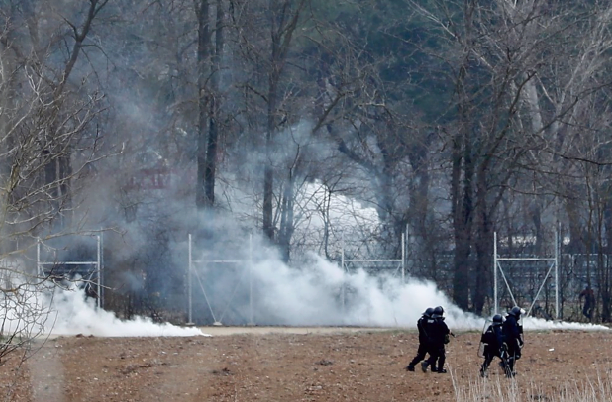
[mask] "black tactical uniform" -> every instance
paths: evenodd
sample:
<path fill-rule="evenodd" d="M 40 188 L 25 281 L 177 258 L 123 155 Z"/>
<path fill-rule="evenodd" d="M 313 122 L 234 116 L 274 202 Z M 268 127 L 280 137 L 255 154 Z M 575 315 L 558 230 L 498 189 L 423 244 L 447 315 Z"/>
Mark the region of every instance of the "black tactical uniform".
<path fill-rule="evenodd" d="M 492 324 L 488 326 L 487 330 L 481 335 L 481 342 L 484 346 L 483 354 L 484 358 L 484 361 L 480 369 L 480 375 L 484 378 L 487 374 L 487 370 L 495 356 L 503 360 L 501 352 L 502 348 L 503 340 L 502 330 L 503 318 L 500 314 L 495 314 L 492 320 Z"/>
<path fill-rule="evenodd" d="M 579 293 L 579 300 L 583 297 L 585 298 L 584 303 L 583 309 L 582 311 L 584 316 L 590 320 L 592 317 L 592 310 L 595 303 L 595 297 L 593 289 L 587 284 L 584 290 Z"/>
<path fill-rule="evenodd" d="M 504 366 L 507 376 L 511 377 L 515 375 L 514 367 L 516 362 L 521 356 L 521 350 L 524 344 L 523 337 L 523 329 L 519 322 L 521 315 L 525 311 L 515 305 L 508 314 L 502 326 L 503 341 L 505 350 L 501 352 L 507 353 Z"/>
<path fill-rule="evenodd" d="M 431 342 L 430 337 L 428 333 L 428 328 L 433 322 L 432 316 L 434 309 L 430 307 L 426 309 L 426 310 L 417 322 L 417 326 L 419 338 L 419 345 L 416 356 L 414 358 L 406 368 L 406 370 L 411 371 L 415 371 L 415 365 L 424 360 L 427 353 L 430 353 L 431 346 Z"/>
<path fill-rule="evenodd" d="M 431 345 L 430 358 L 425 361 L 421 364 L 423 371 L 426 372 L 428 366 L 431 366 L 431 370 L 440 373 L 445 373 L 448 371 L 444 368 L 445 360 L 445 346 L 449 341 L 449 336 L 451 332 L 444 320 L 444 309 L 440 306 L 435 308 L 432 316 L 434 320 L 429 329 L 429 333 L 431 340 Z"/>

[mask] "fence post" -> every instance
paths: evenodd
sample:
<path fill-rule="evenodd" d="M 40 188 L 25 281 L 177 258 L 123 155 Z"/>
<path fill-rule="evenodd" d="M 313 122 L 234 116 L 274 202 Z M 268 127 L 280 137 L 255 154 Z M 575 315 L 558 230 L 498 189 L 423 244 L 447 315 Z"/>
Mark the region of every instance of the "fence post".
<path fill-rule="evenodd" d="M 192 316 L 192 238 L 191 234 L 188 234 L 188 264 L 187 281 L 188 307 L 188 325 L 193 325 Z"/>

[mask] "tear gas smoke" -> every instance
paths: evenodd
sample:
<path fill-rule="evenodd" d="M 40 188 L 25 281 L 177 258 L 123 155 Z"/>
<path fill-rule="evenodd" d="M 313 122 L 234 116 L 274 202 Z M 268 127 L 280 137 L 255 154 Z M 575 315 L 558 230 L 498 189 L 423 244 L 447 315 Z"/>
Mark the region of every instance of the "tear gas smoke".
<path fill-rule="evenodd" d="M 485 324 L 485 319 L 463 311 L 451 303 L 448 297 L 431 282 L 411 279 L 404 283 L 392 274 L 373 277 L 362 270 L 346 276 L 337 265 L 315 256 L 307 268 L 298 269 L 290 268 L 279 261 L 266 260 L 254 265 L 252 271 L 254 283 L 257 288 L 256 313 L 258 319 L 272 325 L 303 326 L 356 326 L 402 328 L 415 328 L 416 321 L 428 307 L 444 306 L 447 324 L 455 331 L 468 330 L 481 330 Z M 30 325 L 29 334 L 46 333 L 57 335 L 74 335 L 79 334 L 103 337 L 143 337 L 208 336 L 196 328 L 186 328 L 167 324 L 158 324 L 145 317 L 137 317 L 131 320 L 121 320 L 112 313 L 96 308 L 94 300 L 86 298 L 82 289 L 57 289 L 52 296 L 33 288 L 25 304 L 5 303 L 1 312 L 5 318 L 5 330 L 15 331 L 19 325 Z M 564 322 L 553 322 L 526 316 L 523 320 L 525 330 L 546 330 L 555 329 L 578 330 L 608 330 L 606 326 Z M 29 321 L 23 321 L 24 309 L 30 314 L 41 314 L 36 322 L 31 317 Z"/>
<path fill-rule="evenodd" d="M 252 270 L 254 296 L 255 324 L 263 323 L 271 325 L 304 326 L 355 326 L 380 327 L 415 328 L 417 320 L 428 307 L 443 306 L 445 310 L 446 322 L 454 330 L 482 330 L 486 319 L 463 311 L 452 303 L 450 299 L 433 282 L 414 279 L 409 279 L 404 283 L 397 273 L 392 272 L 373 276 L 360 269 L 351 274 L 345 274 L 339 266 L 316 255 L 311 256 L 311 262 L 301 269 L 291 268 L 277 259 L 271 261 L 269 253 L 263 261 L 254 264 Z M 548 321 L 532 317 L 524 318 L 524 329 L 529 330 L 561 329 L 608 330 L 603 326 L 586 324 Z M 220 293 L 229 294 L 228 290 Z"/>
<path fill-rule="evenodd" d="M 604 330 L 606 331 L 610 329 L 603 325 L 579 323 L 573 322 L 561 322 L 549 321 L 533 317 L 526 317 L 522 318 L 523 324 L 524 329 L 529 330 L 552 330 L 556 329 L 573 330 L 593 331 L 594 330 Z"/>
<path fill-rule="evenodd" d="M 40 289 L 23 287 L 19 300 L 6 297 L 0 308 L 0 313 L 4 317 L 3 326 L 3 334 L 18 334 L 22 337 L 33 338 L 43 335 L 91 335 L 101 337 L 167 337 L 190 336 L 210 336 L 203 333 L 197 328 L 185 328 L 166 323 L 154 323 L 151 319 L 144 317 L 137 317 L 131 320 L 122 320 L 118 318 L 111 312 L 96 308 L 93 300 L 86 299 L 84 291 L 80 289 L 56 289 L 52 298 Z"/>
<path fill-rule="evenodd" d="M 235 316 L 247 317 L 252 314 L 254 325 L 315 326 L 358 326 L 414 329 L 418 319 L 428 307 L 443 306 L 448 326 L 455 331 L 483 329 L 486 319 L 463 311 L 452 303 L 449 297 L 430 281 L 408 278 L 404 281 L 398 271 L 380 271 L 374 276 L 359 268 L 347 275 L 342 267 L 315 254 L 307 255 L 308 262 L 298 267 L 290 267 L 281 261 L 277 253 L 261 239 L 252 240 L 244 238 L 245 230 L 236 223 L 230 224 L 226 219 L 218 219 L 213 243 L 208 244 L 209 251 L 203 251 L 194 259 L 222 259 L 225 255 L 242 262 L 235 270 L 221 269 L 215 273 L 211 263 L 204 267 L 193 267 L 205 275 L 204 284 L 211 287 L 215 296 L 225 300 L 211 300 L 218 305 L 227 305 L 235 295 L 237 300 L 232 309 Z M 20 324 L 19 317 L 25 316 L 21 309 L 32 315 L 24 324 L 35 327 L 42 322 L 33 318 L 46 310 L 43 332 L 61 335 L 74 335 L 79 334 L 109 337 L 174 336 L 206 335 L 196 328 L 185 328 L 167 324 L 158 324 L 142 316 L 131 320 L 121 320 L 112 313 L 96 308 L 94 300 L 85 298 L 83 291 L 77 289 L 65 290 L 57 289 L 51 298 L 37 288 L 28 293 L 34 295 L 16 305 L 8 303 L 11 299 L 6 297 L 0 312 L 6 317 L 5 328 Z M 605 326 L 585 324 L 549 321 L 528 317 L 523 319 L 525 330 L 567 329 L 572 330 L 607 330 Z M 198 308 L 206 308 L 202 301 L 209 298 L 199 292 L 195 284 L 192 288 L 194 301 L 200 302 Z M 372 208 L 363 208 L 358 216 L 375 216 Z M 185 255 L 181 254 L 174 263 L 178 269 L 184 265 Z M 249 270 L 251 282 L 244 280 L 245 269 Z M 258 243 L 250 247 L 244 247 L 251 242 Z M 187 247 L 177 247 L 173 250 L 185 250 Z M 236 279 L 241 283 L 241 287 L 236 287 Z"/>
<path fill-rule="evenodd" d="M 139 317 L 129 320 L 122 320 L 118 318 L 111 312 L 96 308 L 94 300 L 85 298 L 84 290 L 74 289 L 57 289 L 52 297 L 45 297 L 45 302 L 49 307 L 49 312 L 45 321 L 45 332 L 56 335 L 73 335 L 77 334 L 90 335 L 101 337 L 168 337 L 191 336 L 211 336 L 201 332 L 198 328 L 188 328 L 176 326 L 168 323 L 155 323 L 147 317 Z"/>
<path fill-rule="evenodd" d="M 24 274 L 27 270 L 23 261 L 16 259 L 2 259 L 0 263 L 0 287 L 4 290 L 0 295 L 0 312 L 2 319 L 2 333 L 6 335 L 14 334 L 23 339 L 34 338 L 44 334 L 63 335 L 91 335 L 103 337 L 147 337 L 208 336 L 196 328 L 185 328 L 165 323 L 154 323 L 151 319 L 144 317 L 137 317 L 131 320 L 121 320 L 111 312 L 96 308 L 95 300 L 86 297 L 84 289 L 77 287 L 74 281 L 68 288 L 58 287 L 51 287 L 49 283 L 30 280 L 30 275 Z"/>

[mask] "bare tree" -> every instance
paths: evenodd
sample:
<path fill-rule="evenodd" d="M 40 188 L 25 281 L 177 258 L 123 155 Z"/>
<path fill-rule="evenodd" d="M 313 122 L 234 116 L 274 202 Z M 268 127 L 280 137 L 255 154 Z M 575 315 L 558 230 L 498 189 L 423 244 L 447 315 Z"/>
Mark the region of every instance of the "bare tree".
<path fill-rule="evenodd" d="M 51 4 L 27 1 L 14 5 L 10 2 L 0 6 L 0 16 L 4 29 L 0 35 L 0 97 L 3 103 L 0 109 L 0 249 L 0 297 L 4 315 L 1 334 L 4 341 L 0 358 L 25 346 L 43 332 L 48 306 L 40 300 L 53 289 L 54 284 L 28 266 L 31 248 L 39 238 L 49 239 L 80 231 L 82 222 L 69 219 L 78 205 L 72 201 L 93 163 L 101 157 L 98 153 L 101 137 L 94 124 L 104 109 L 104 95 L 88 82 L 93 70 L 86 61 L 86 43 L 91 32 L 94 21 L 107 2 L 92 0 L 82 6 L 58 10 Z M 27 357 L 27 347 L 21 356 Z"/>
<path fill-rule="evenodd" d="M 216 14 L 213 25 L 210 13 L 212 6 L 209 1 L 203 0 L 195 3 L 198 26 L 198 59 L 197 63 L 199 116 L 198 129 L 197 154 L 198 176 L 196 189 L 196 205 L 201 209 L 206 208 L 210 210 L 214 205 L 215 195 L 215 175 L 217 167 L 217 156 L 219 129 L 219 115 L 221 108 L 220 78 L 224 43 L 225 5 L 222 0 L 217 0 L 215 6 Z"/>
<path fill-rule="evenodd" d="M 244 106 L 247 119 L 254 124 L 253 129 L 264 133 L 262 141 L 255 140 L 256 150 L 261 146 L 263 182 L 262 203 L 262 229 L 265 236 L 272 241 L 278 241 L 286 244 L 291 235 L 289 228 L 293 226 L 291 214 L 293 194 L 293 180 L 291 172 L 284 182 L 284 189 L 281 195 L 275 197 L 277 175 L 275 171 L 277 140 L 278 133 L 297 122 L 296 117 L 291 112 L 296 106 L 297 95 L 291 90 L 302 85 L 294 80 L 294 73 L 288 69 L 295 34 L 303 15 L 307 0 L 293 1 L 246 2 L 238 1 L 232 2 L 232 24 L 237 45 L 237 51 L 244 63 L 244 77 L 235 85 L 245 90 Z M 282 240 L 277 238 L 276 217 L 282 220 Z"/>
<path fill-rule="evenodd" d="M 434 10 L 413 2 L 414 9 L 434 23 L 439 33 L 450 39 L 446 53 L 452 55 L 448 65 L 453 73 L 456 92 L 456 129 L 449 131 L 453 158 L 452 192 L 455 241 L 455 301 L 462 307 L 482 313 L 486 297 L 492 235 L 500 202 L 509 187 L 524 192 L 529 188 L 525 182 L 517 183 L 518 173 L 525 168 L 537 173 L 535 178 L 544 173 L 543 164 L 553 170 L 563 172 L 562 166 L 549 164 L 545 155 L 564 153 L 568 138 L 563 132 L 576 126 L 574 119 L 581 115 L 579 104 L 602 86 L 590 78 L 602 65 L 598 56 L 608 45 L 600 24 L 607 13 L 581 13 L 566 4 L 542 4 L 538 2 L 494 2 L 486 5 L 471 1 L 460 4 L 452 2 L 432 3 Z M 544 188 L 531 189 L 534 199 L 534 229 L 540 241 L 544 236 L 540 225 Z M 579 44 L 590 43 L 573 47 L 560 46 L 567 32 L 587 28 L 588 35 L 575 35 Z M 469 257 L 472 249 L 476 252 L 475 283 L 471 283 Z M 549 157 L 551 163 L 558 157 Z M 534 185 L 543 181 L 538 178 Z"/>

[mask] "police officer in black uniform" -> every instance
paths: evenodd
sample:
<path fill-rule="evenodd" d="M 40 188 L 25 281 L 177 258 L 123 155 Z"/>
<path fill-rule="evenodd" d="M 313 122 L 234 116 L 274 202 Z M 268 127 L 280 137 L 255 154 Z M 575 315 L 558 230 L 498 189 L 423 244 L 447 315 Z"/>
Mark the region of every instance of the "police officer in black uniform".
<path fill-rule="evenodd" d="M 409 364 L 406 368 L 406 370 L 411 371 L 415 371 L 415 365 L 424 360 L 427 353 L 430 353 L 431 346 L 431 342 L 430 337 L 428 332 L 430 327 L 433 321 L 432 315 L 435 308 L 429 307 L 422 315 L 417 322 L 417 326 L 419 338 L 419 344 L 416 356 L 414 358 Z"/>
<path fill-rule="evenodd" d="M 523 328 L 519 321 L 524 310 L 517 306 L 514 306 L 510 311 L 502 325 L 502 330 L 504 346 L 505 350 L 501 353 L 507 353 L 507 357 L 505 360 L 504 368 L 507 376 L 512 377 L 516 374 L 514 368 L 516 361 L 520 359 L 521 355 L 521 350 L 524 344 L 523 337 Z"/>
<path fill-rule="evenodd" d="M 494 357 L 499 357 L 503 362 L 501 352 L 503 341 L 502 329 L 503 319 L 502 315 L 497 314 L 492 317 L 492 323 L 481 336 L 481 342 L 484 346 L 483 354 L 484 358 L 484 361 L 480 369 L 480 374 L 483 378 L 487 376 L 487 370 Z"/>
<path fill-rule="evenodd" d="M 425 373 L 430 365 L 432 371 L 440 373 L 446 373 L 447 371 L 444 367 L 446 357 L 445 356 L 445 346 L 450 340 L 449 336 L 453 334 L 452 333 L 444 321 L 444 310 L 442 306 L 438 306 L 434 308 L 432 316 L 434 320 L 429 328 L 429 333 L 431 340 L 431 349 L 429 359 L 421 363 L 422 369 Z"/>

